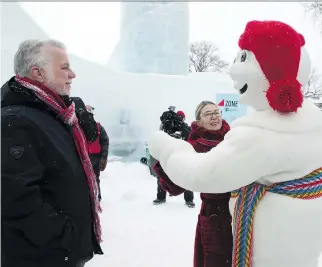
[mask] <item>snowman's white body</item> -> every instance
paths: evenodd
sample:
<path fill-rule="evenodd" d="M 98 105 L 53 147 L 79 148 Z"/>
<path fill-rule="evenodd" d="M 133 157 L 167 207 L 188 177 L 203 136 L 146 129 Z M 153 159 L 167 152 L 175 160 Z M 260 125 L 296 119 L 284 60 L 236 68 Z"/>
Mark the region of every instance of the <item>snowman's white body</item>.
<path fill-rule="evenodd" d="M 161 165 L 171 180 L 176 184 L 191 191 L 207 193 L 219 193 L 232 191 L 256 181 L 267 185 L 278 182 L 288 181 L 300 178 L 317 169 L 322 167 L 322 113 L 311 101 L 305 100 L 302 107 L 295 113 L 282 115 L 272 110 L 269 106 L 264 92 L 268 89 L 269 84 L 252 52 L 246 50 L 248 60 L 241 62 L 240 59 L 245 51 L 240 51 L 237 56 L 236 61 L 232 66 L 230 72 L 234 82 L 234 87 L 238 90 L 248 83 L 248 90 L 242 94 L 240 102 L 253 106 L 255 110 L 246 116 L 238 119 L 232 123 L 230 132 L 225 136 L 225 140 L 209 152 L 200 154 L 196 153 L 191 145 L 181 140 L 176 140 L 161 132 L 156 133 L 150 138 L 149 146 L 151 154 L 160 161 Z M 297 199 L 271 193 L 267 193 L 257 207 L 254 220 L 252 267 L 317 267 L 319 257 L 322 251 L 322 198 L 310 200 Z M 300 64 L 297 79 L 303 86 L 307 83 L 310 72 L 310 60 L 305 48 L 302 48 Z M 233 215 L 235 199 L 231 199 L 230 206 Z"/>
<path fill-rule="evenodd" d="M 253 245 L 253 267 L 317 267 L 319 257 L 322 251 L 322 198 L 307 200 L 297 199 L 272 193 L 267 193 L 256 208 L 253 233 L 254 240 Z M 316 120 L 322 120 L 322 113 L 311 103 L 306 101 L 298 114 L 294 115 L 292 127 L 291 123 L 283 130 L 277 126 L 278 116 L 282 116 L 275 113 L 265 115 L 265 111 L 255 113 L 238 121 L 234 127 L 238 128 L 246 125 L 250 125 L 253 117 L 253 124 L 263 128 L 263 132 L 266 136 L 267 142 L 266 148 L 259 145 L 260 150 L 266 151 L 270 149 L 271 153 L 264 152 L 261 156 L 260 151 L 254 151 L 254 157 L 263 158 L 267 161 L 267 168 L 263 170 L 262 177 L 258 177 L 257 181 L 265 185 L 290 180 L 304 176 L 313 170 L 322 166 L 322 125 L 316 128 Z M 249 168 L 256 168 L 256 162 L 266 162 L 254 159 L 250 164 L 244 163 Z M 230 203 L 230 210 L 233 215 L 236 198 L 231 198 Z M 311 131 L 301 132 L 301 127 L 309 129 L 310 124 L 312 126 Z M 264 174 L 271 167 L 271 175 Z M 274 114 L 277 118 L 274 125 Z M 305 117 L 310 118 L 305 123 Z M 264 129 L 265 125 L 269 127 Z M 256 147 L 256 138 L 254 141 Z M 235 174 L 238 175 L 238 169 Z M 273 111 L 266 111 L 268 113 Z"/>

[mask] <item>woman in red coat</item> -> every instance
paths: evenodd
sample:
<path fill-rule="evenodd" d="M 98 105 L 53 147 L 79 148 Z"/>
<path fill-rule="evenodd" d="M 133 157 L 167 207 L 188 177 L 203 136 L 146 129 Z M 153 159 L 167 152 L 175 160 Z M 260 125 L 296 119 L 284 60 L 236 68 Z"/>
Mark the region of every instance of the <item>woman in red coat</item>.
<path fill-rule="evenodd" d="M 194 253 L 194 267 L 231 267 L 232 250 L 233 242 L 231 223 L 232 218 L 230 214 L 229 207 L 230 193 L 214 194 L 209 194 L 201 193 L 202 203 L 197 225 L 196 230 Z M 228 123 L 221 118 L 221 113 L 217 105 L 209 101 L 203 101 L 198 106 L 195 113 L 196 121 L 191 124 L 192 131 L 187 141 L 191 144 L 198 153 L 202 153 L 207 152 L 216 146 L 223 140 L 225 135 L 230 129 Z M 177 195 L 182 194 L 185 190 L 172 182 L 162 169 L 158 161 L 154 168 L 160 179 L 160 183 L 164 190 L 168 191 L 171 195 Z"/>

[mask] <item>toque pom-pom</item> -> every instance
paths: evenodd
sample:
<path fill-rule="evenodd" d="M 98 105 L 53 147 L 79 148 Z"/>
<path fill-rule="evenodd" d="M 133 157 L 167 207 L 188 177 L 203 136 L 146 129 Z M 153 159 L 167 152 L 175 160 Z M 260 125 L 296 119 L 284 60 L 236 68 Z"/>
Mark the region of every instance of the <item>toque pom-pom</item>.
<path fill-rule="evenodd" d="M 305 45 L 305 39 L 302 34 L 299 34 L 300 43 L 301 47 Z"/>
<path fill-rule="evenodd" d="M 286 113 L 295 112 L 302 106 L 303 100 L 303 95 L 301 89 L 301 85 L 298 81 L 294 79 L 284 80 L 271 82 L 269 88 L 266 93 L 267 100 L 272 109 L 282 114 Z"/>

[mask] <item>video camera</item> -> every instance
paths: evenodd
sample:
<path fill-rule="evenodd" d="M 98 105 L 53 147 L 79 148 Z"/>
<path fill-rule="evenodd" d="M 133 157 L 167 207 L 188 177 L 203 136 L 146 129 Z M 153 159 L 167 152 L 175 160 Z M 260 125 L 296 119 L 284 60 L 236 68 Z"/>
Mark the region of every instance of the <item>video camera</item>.
<path fill-rule="evenodd" d="M 170 135 L 171 135 L 178 131 L 182 131 L 182 127 L 184 126 L 184 122 L 183 122 L 181 117 L 176 114 L 175 109 L 177 107 L 173 106 L 169 106 L 168 111 L 163 112 L 163 113 L 160 118 L 160 119 L 163 125 L 163 129 L 162 130 Z"/>

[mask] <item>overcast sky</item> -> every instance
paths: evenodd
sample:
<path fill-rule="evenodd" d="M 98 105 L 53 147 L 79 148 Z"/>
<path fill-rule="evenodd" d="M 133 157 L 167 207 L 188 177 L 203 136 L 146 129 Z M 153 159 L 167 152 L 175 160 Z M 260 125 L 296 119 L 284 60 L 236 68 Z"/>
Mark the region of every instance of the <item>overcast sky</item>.
<path fill-rule="evenodd" d="M 313 22 L 310 16 L 305 13 L 300 3 L 296 2 L 239 2 L 235 3 L 231 2 L 211 2 L 213 3 L 201 2 L 196 3 L 190 2 L 190 41 L 203 40 L 207 40 L 215 42 L 219 47 L 222 57 L 230 62 L 233 59 L 237 50 L 237 41 L 239 36 L 243 31 L 247 21 L 255 19 L 262 20 L 266 19 L 273 20 L 281 20 L 289 24 L 304 35 L 306 39 L 307 47 L 310 53 L 314 65 L 319 65 L 322 71 L 322 38 L 317 27 Z M 51 37 L 59 39 L 65 43 L 68 47 L 69 51 L 79 56 L 98 63 L 105 65 L 108 60 L 119 37 L 120 15 L 120 3 L 116 2 L 80 2 L 30 3 L 22 2 L 21 5 L 24 9 L 47 33 Z"/>

